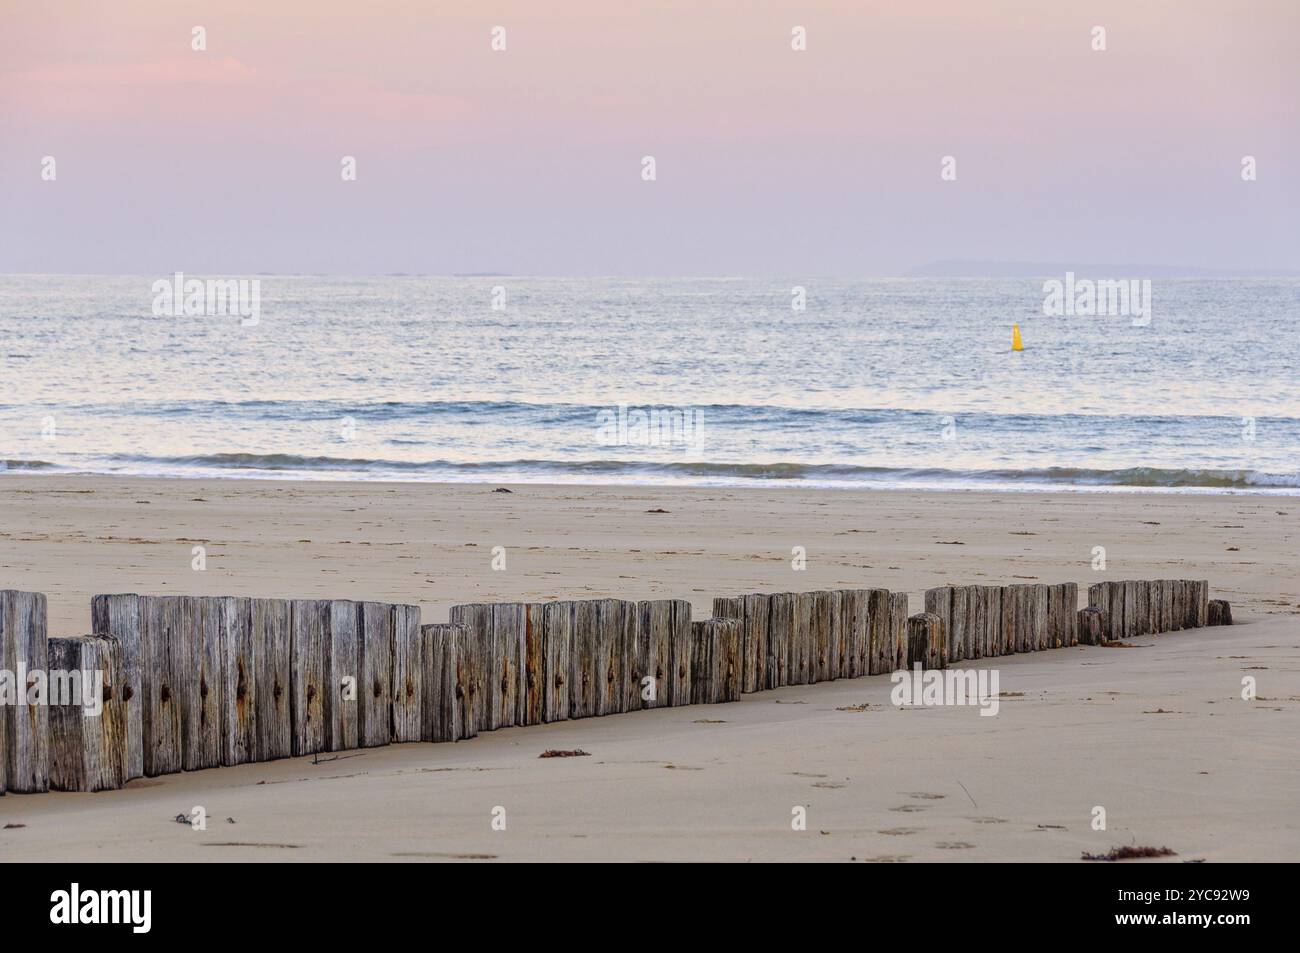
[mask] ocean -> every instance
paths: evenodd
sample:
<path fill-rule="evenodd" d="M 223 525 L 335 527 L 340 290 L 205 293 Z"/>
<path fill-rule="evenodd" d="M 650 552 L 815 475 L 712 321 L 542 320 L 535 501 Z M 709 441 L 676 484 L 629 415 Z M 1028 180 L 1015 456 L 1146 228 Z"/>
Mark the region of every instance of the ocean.
<path fill-rule="evenodd" d="M 1300 493 L 1300 279 L 1153 279 L 1147 324 L 1123 315 L 1044 314 L 1044 279 L 642 279 L 258 276 L 257 318 L 154 307 L 160 275 L 134 276 L 0 276 L 0 466 L 8 473 L 92 473 L 239 478 L 914 488 L 1129 490 Z M 1020 325 L 1025 350 L 1012 352 L 1012 324 Z"/>

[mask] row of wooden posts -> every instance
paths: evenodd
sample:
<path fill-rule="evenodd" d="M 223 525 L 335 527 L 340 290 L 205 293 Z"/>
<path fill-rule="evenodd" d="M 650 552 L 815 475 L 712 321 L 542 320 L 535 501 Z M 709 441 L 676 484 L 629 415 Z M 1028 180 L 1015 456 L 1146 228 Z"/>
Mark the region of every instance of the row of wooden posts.
<path fill-rule="evenodd" d="M 661 707 L 734 701 L 743 693 L 888 672 L 915 664 L 936 669 L 963 660 L 1115 640 L 1154 632 L 1232 622 L 1226 602 L 1209 603 L 1207 582 L 1174 580 L 1100 583 L 1089 588 L 1089 608 L 1077 609 L 1077 585 L 943 586 L 925 592 L 925 612 L 908 618 L 908 594 L 873 588 L 715 598 L 713 619 L 693 621 L 686 600 L 586 600 L 543 603 L 485 603 L 453 606 L 449 622 L 421 626 L 418 606 L 374 602 L 178 596 L 100 595 L 92 599 L 92 635 L 47 639 L 44 594 L 0 591 L 0 670 L 103 672 L 103 714 L 86 718 L 84 704 L 0 706 L 0 792 L 93 791 L 119 788 L 133 778 L 394 743 L 457 741 L 491 730 Z"/>

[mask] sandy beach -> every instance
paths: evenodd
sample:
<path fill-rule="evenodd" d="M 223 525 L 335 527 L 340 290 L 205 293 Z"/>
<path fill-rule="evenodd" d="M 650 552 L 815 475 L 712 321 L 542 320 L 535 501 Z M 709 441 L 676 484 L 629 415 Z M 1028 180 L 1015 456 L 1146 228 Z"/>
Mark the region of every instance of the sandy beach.
<path fill-rule="evenodd" d="M 1084 647 L 996 659 L 1002 696 L 998 717 L 980 717 L 976 708 L 900 709 L 890 703 L 888 678 L 875 677 L 756 693 L 730 705 L 685 707 L 496 732 L 457 744 L 399 746 L 132 781 L 123 792 L 0 797 L 0 838 L 5 859 L 319 860 L 324 859 L 1077 860 L 1081 853 L 1123 845 L 1169 846 L 1184 860 L 1291 860 L 1300 853 L 1300 765 L 1293 752 L 1300 721 L 1300 599 L 1296 503 L 1285 497 L 1161 494 L 1014 494 L 540 486 L 333 483 L 6 476 L 0 483 L 0 583 L 48 594 L 51 636 L 86 632 L 92 594 L 113 591 L 375 599 L 420 603 L 424 622 L 442 621 L 455 602 L 599 597 L 690 599 L 697 617 L 709 616 L 713 595 L 875 585 L 908 592 L 916 613 L 925 588 L 946 583 L 1089 582 L 1121 578 L 1208 577 L 1213 597 L 1230 599 L 1238 625 L 1140 638 L 1133 648 Z M 192 831 L 173 820 L 199 804 L 210 817 L 207 831 Z M 538 759 L 550 748 L 586 750 L 590 757 Z M 1242 675 L 1257 678 L 1258 699 L 1241 700 Z M 791 810 L 807 807 L 807 831 L 791 831 Z M 1090 829 L 1095 806 L 1106 807 L 1107 831 Z M 206 571 L 191 569 L 194 546 L 206 547 Z M 1106 547 L 1107 571 L 1091 569 L 1096 546 Z M 790 567 L 795 546 L 807 550 L 807 570 Z M 506 831 L 490 829 L 495 807 L 506 810 Z M 491 569 L 497 546 L 505 547 L 506 570 Z"/>

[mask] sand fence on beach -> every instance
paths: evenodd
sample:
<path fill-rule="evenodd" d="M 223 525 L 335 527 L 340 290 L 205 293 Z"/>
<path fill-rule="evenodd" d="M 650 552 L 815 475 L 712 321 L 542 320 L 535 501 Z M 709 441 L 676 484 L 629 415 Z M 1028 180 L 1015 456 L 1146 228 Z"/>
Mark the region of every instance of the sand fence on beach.
<path fill-rule="evenodd" d="M 1228 603 L 1211 599 L 1205 580 L 1099 582 L 1088 589 L 1088 607 L 1078 608 L 1078 585 L 939 586 L 925 592 L 925 611 L 908 617 L 908 595 L 879 588 L 718 596 L 710 619 L 693 621 L 688 601 L 599 599 L 532 603 L 481 603 L 452 606 L 448 622 L 422 625 L 418 606 L 378 602 L 114 594 L 93 597 L 90 635 L 47 639 L 45 595 L 8 590 L 0 592 L 0 691 L 0 792 L 110 791 L 135 778 L 407 742 L 455 742 L 487 731 L 663 707 L 734 702 L 743 694 L 839 679 L 883 675 L 916 665 L 929 669 L 1004 655 L 1118 642 L 1131 637 L 1232 622 Z"/>

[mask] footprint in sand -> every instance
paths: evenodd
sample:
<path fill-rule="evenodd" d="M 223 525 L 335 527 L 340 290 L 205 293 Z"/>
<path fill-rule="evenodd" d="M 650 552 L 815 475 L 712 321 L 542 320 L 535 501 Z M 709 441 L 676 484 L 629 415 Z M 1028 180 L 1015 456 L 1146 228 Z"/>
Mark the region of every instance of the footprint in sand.
<path fill-rule="evenodd" d="M 935 800 L 945 798 L 947 795 L 921 792 L 913 792 L 908 794 L 908 796 L 917 799 Z"/>
<path fill-rule="evenodd" d="M 910 804 L 890 808 L 891 811 L 909 813 L 922 811 L 926 809 L 924 806 L 918 805 L 911 805 Z"/>
<path fill-rule="evenodd" d="M 905 836 L 917 833 L 919 829 L 899 827 L 900 828 L 891 828 L 878 831 L 879 834 L 894 836 Z"/>
<path fill-rule="evenodd" d="M 935 846 L 940 849 L 950 850 L 963 849 L 973 849 L 976 845 L 965 842 L 957 841 L 955 842 L 938 842 Z"/>

